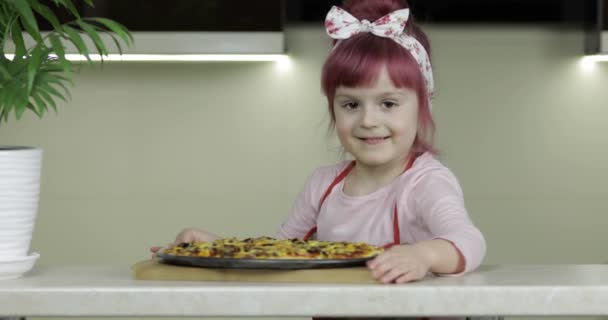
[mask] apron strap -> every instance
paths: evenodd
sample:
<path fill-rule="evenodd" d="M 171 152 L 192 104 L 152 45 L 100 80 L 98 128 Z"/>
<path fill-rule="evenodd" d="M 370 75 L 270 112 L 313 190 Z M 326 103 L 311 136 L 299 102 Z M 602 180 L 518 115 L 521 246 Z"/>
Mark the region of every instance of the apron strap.
<path fill-rule="evenodd" d="M 328 196 L 336 185 L 342 181 L 350 172 L 355 166 L 355 161 L 353 161 L 346 166 L 334 179 L 330 185 L 326 190 L 324 194 L 320 200 L 319 206 L 319 210 Z M 302 240 L 308 240 L 315 234 L 317 230 L 317 226 L 316 225 L 310 229 L 306 234 Z"/>
<path fill-rule="evenodd" d="M 393 242 L 385 245 L 383 246 L 386 250 L 387 249 L 391 248 L 393 246 L 398 245 L 401 243 L 400 236 L 400 231 L 397 206 L 396 202 L 394 206 L 393 223 Z"/>
<path fill-rule="evenodd" d="M 309 240 L 317 231 L 317 226 L 315 226 L 309 230 L 306 234 L 303 239 L 305 241 Z"/>
<path fill-rule="evenodd" d="M 335 178 L 327 189 L 324 194 L 320 200 L 319 206 L 319 210 L 324 202 L 331 192 L 335 186 L 343 180 L 350 172 L 354 168 L 355 164 L 355 161 L 352 161 L 346 168 L 341 171 L 339 175 Z"/>
<path fill-rule="evenodd" d="M 385 245 L 384 248 L 387 249 L 393 246 L 401 244 L 400 235 L 399 219 L 398 212 L 397 203 L 396 200 L 394 205 L 393 220 L 393 242 Z M 412 167 L 414 162 L 422 153 L 414 153 L 409 160 L 402 174 L 404 173 Z"/>

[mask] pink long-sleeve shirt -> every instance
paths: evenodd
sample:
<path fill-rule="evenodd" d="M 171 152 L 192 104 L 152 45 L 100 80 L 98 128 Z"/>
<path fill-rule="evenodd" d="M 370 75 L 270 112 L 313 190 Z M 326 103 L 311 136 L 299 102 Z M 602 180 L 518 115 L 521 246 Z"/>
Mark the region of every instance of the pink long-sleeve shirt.
<path fill-rule="evenodd" d="M 430 153 L 424 153 L 417 158 L 410 169 L 396 178 L 393 182 L 370 194 L 359 196 L 350 196 L 343 193 L 344 179 L 336 185 L 319 208 L 321 198 L 334 179 L 350 163 L 345 161 L 335 165 L 321 167 L 315 170 L 308 179 L 303 190 L 293 205 L 292 213 L 280 227 L 278 233 L 278 238 L 302 238 L 312 227 L 317 226 L 317 239 L 332 241 L 362 241 L 381 246 L 393 242 L 393 211 L 396 203 L 397 207 L 401 243 L 414 243 L 421 240 L 444 239 L 452 242 L 464 257 L 465 273 L 477 268 L 484 258 L 486 249 L 485 239 L 480 231 L 472 222 L 465 207 L 462 189 L 453 173 Z"/>

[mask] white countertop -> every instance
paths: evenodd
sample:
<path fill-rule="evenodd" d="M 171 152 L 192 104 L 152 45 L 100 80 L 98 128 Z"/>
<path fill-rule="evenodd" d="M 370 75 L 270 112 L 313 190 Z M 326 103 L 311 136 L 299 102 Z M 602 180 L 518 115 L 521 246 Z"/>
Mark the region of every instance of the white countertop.
<path fill-rule="evenodd" d="M 246 316 L 376 316 L 468 315 L 472 316 L 497 315 L 608 315 L 608 265 L 550 265 L 542 266 L 486 266 L 474 273 L 461 277 L 440 277 L 403 285 L 357 285 L 215 282 L 132 280 L 130 266 L 98 267 L 38 267 L 21 279 L 0 281 L 0 316 Z"/>

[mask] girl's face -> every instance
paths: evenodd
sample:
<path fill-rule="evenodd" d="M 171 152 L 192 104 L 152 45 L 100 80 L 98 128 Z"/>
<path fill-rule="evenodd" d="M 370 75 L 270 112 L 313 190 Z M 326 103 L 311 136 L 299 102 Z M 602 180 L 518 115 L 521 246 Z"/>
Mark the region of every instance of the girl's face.
<path fill-rule="evenodd" d="M 405 88 L 396 88 L 391 81 L 386 68 L 383 68 L 379 75 L 375 84 L 370 87 L 338 87 L 334 99 L 334 105 L 335 123 L 337 134 L 346 151 L 353 155 L 359 165 L 374 167 L 389 165 L 402 165 L 413 143 L 417 132 L 418 114 L 418 100 L 415 91 Z"/>

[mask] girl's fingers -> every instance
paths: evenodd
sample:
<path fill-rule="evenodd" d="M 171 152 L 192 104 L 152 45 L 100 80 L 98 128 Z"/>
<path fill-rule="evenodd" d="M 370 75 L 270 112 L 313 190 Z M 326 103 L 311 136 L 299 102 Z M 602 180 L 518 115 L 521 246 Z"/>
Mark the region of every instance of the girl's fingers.
<path fill-rule="evenodd" d="M 386 283 L 390 283 L 394 281 L 401 276 L 406 273 L 408 272 L 404 271 L 401 271 L 401 270 L 397 268 L 393 268 L 384 274 L 380 280 L 381 282 Z"/>
<path fill-rule="evenodd" d="M 413 279 L 411 271 L 400 276 L 396 279 L 395 278 L 395 283 L 399 284 L 400 283 L 406 283 L 414 280 L 416 279 Z"/>
<path fill-rule="evenodd" d="M 156 254 L 160 252 L 166 248 L 170 248 L 174 246 L 172 243 L 170 243 L 164 246 L 153 246 L 149 248 L 149 250 L 152 254 L 152 257 L 150 258 L 154 259 L 156 256 Z"/>
<path fill-rule="evenodd" d="M 393 268 L 393 264 L 392 264 L 388 262 L 384 262 L 386 263 L 381 263 L 376 265 L 374 268 L 370 268 L 370 269 L 372 273 L 372 277 L 375 279 L 379 279 L 382 277 Z"/>

